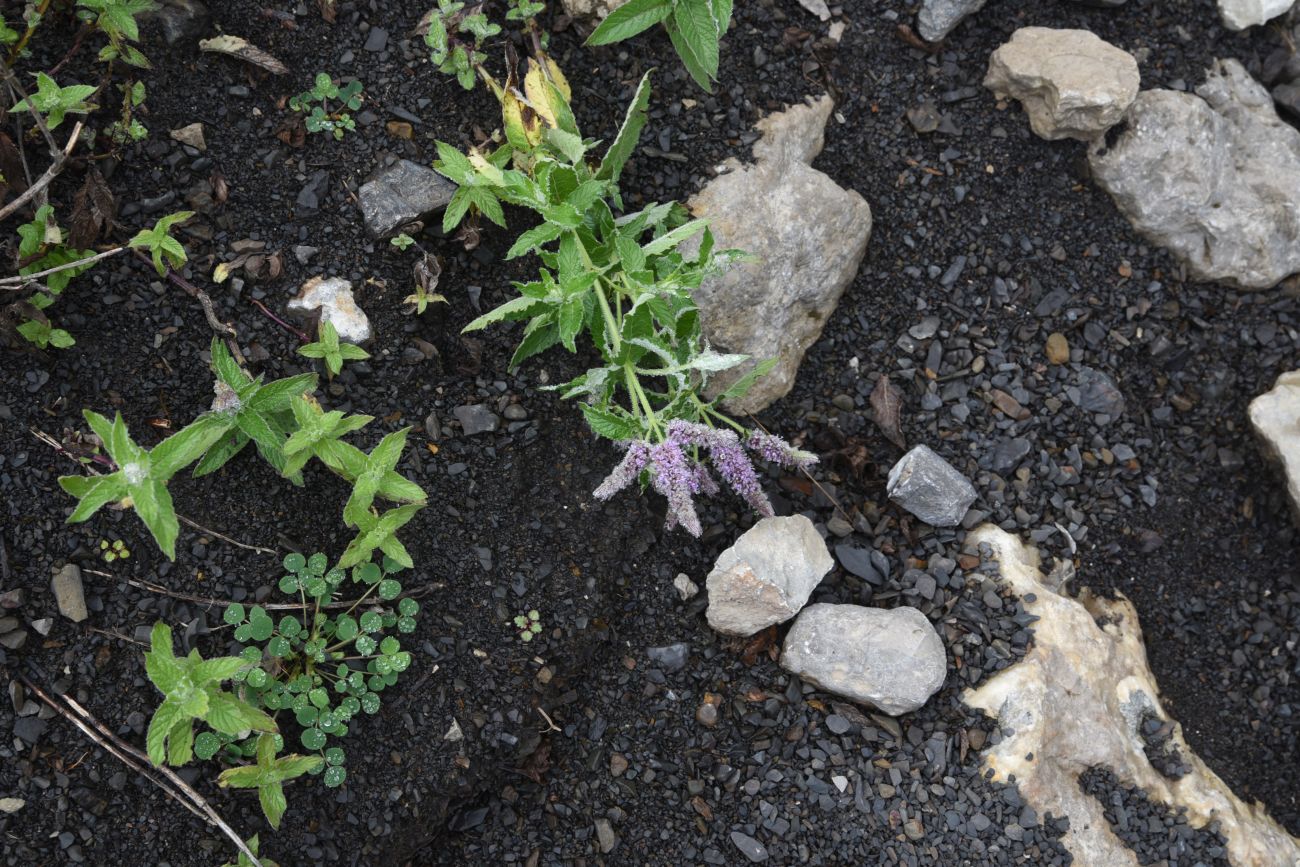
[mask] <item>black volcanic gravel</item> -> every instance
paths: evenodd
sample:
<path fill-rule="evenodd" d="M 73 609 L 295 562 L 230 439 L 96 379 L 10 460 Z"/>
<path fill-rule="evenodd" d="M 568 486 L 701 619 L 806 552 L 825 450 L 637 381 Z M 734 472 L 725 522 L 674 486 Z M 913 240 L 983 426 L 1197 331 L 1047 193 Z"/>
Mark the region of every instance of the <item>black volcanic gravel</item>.
<path fill-rule="evenodd" d="M 495 123 L 493 100 L 482 88 L 468 95 L 430 69 L 411 28 L 430 4 L 419 0 L 340 2 L 338 23 L 324 25 L 312 4 L 211 3 L 216 24 L 279 56 L 292 73 L 271 79 L 184 44 L 168 50 L 147 27 L 150 141 L 103 167 L 121 207 L 119 238 L 186 202 L 202 215 L 185 237 L 198 281 L 247 237 L 284 252 L 283 279 L 233 281 L 212 290 L 219 317 L 235 322 L 255 370 L 273 378 L 306 370 L 293 337 L 258 312 L 253 299 L 280 313 L 302 279 L 321 273 L 349 277 L 378 334 L 369 362 L 350 365 L 323 393 L 330 407 L 375 415 L 359 446 L 407 424 L 419 425 L 401 468 L 429 491 L 431 505 L 408 528 L 417 568 L 406 583 L 432 589 L 410 645 L 417 659 L 384 708 L 349 737 L 349 784 L 339 791 L 296 782 L 282 830 L 270 834 L 253 798 L 216 789 L 211 765 L 182 771 L 239 830 L 262 833 L 263 852 L 283 864 L 430 864 L 1066 864 L 1060 818 L 1034 815 L 1014 789 L 981 778 L 977 753 L 1000 736 L 993 722 L 959 704 L 960 692 L 1016 661 L 1032 639 L 1032 620 L 963 549 L 966 527 L 934 532 L 885 502 L 884 475 L 901 453 L 874 428 L 866 399 L 882 372 L 903 392 L 903 436 L 934 448 L 976 483 L 977 513 L 1078 567 L 1073 583 L 1128 594 L 1137 604 L 1166 707 L 1199 755 L 1243 797 L 1261 799 L 1293 833 L 1300 832 L 1300 765 L 1294 761 L 1300 691 L 1300 591 L 1285 490 L 1249 435 L 1244 406 L 1297 361 L 1300 324 L 1287 291 L 1244 294 L 1186 282 L 1172 258 L 1141 241 L 1087 176 L 1081 143 L 1038 141 L 1015 104 L 1001 109 L 980 85 L 989 53 L 1021 25 L 1081 26 L 1138 55 L 1145 87 L 1193 87 L 1215 55 L 1237 56 L 1255 70 L 1280 41 L 1269 29 L 1226 33 L 1211 0 L 1132 0 L 1117 10 L 1066 2 L 994 0 L 930 55 L 897 35 L 915 10 L 896 0 L 831 7 L 847 28 L 838 47 L 794 0 L 740 2 L 714 96 L 691 85 L 659 34 L 593 51 L 555 17 L 554 50 L 574 82 L 577 114 L 588 136 L 610 139 L 641 72 L 656 66 L 652 121 L 623 184 L 628 205 L 690 196 L 728 155 L 747 156 L 757 119 L 805 95 L 830 90 L 839 102 L 816 167 L 869 199 L 876 221 L 866 259 L 787 398 L 761 415 L 764 424 L 823 455 L 818 481 L 770 476 L 779 512 L 809 514 L 844 551 L 813 600 L 921 608 L 946 640 L 950 678 L 926 708 L 898 719 L 872 714 L 803 685 L 773 663 L 770 644 L 725 643 L 703 623 L 704 594 L 682 603 L 670 584 L 679 572 L 702 584 L 714 557 L 752 520 L 732 499 L 708 507 L 703 541 L 660 531 L 664 507 L 653 495 L 596 503 L 589 496 L 617 455 L 587 433 L 573 408 L 541 388 L 585 367 L 557 350 L 509 373 L 515 333 L 505 329 L 465 338 L 458 331 L 533 267 L 500 260 L 525 217 L 511 212 L 512 232 L 488 229 L 472 254 L 430 229 L 418 239 L 443 259 L 443 304 L 418 319 L 401 313 L 413 258 L 365 239 L 351 194 L 373 168 L 394 157 L 430 161 L 435 138 L 464 146 Z M 156 442 L 150 418 L 191 419 L 212 397 L 204 353 L 211 335 L 196 304 L 132 263 L 115 260 L 78 279 L 51 312 L 79 343 L 49 356 L 0 349 L 0 593 L 22 587 L 23 647 L 0 649 L 5 681 L 22 673 L 75 698 L 137 746 L 155 701 L 136 644 L 159 617 L 174 623 L 185 646 L 220 649 L 219 613 L 85 573 L 90 619 L 77 625 L 57 616 L 48 579 L 66 561 L 93 568 L 100 539 L 124 539 L 134 555 L 109 571 L 193 594 L 244 600 L 274 596 L 275 560 L 185 530 L 175 565 L 161 561 L 134 516 L 107 510 L 87 525 L 63 526 L 72 505 L 54 480 L 75 468 L 29 434 L 81 429 L 80 409 L 121 410 L 142 441 Z M 228 844 L 60 720 L 18 699 L 0 707 L 0 795 L 27 802 L 0 820 L 5 863 L 221 863 Z M 337 552 L 348 539 L 336 518 L 345 488 L 323 472 L 295 490 L 247 454 L 215 476 L 171 484 L 180 513 L 250 544 Z M 369 98 L 355 134 L 292 148 L 275 139 L 280 99 L 305 89 L 320 70 L 363 79 Z M 1213 833 L 1192 830 L 1092 771 L 1085 784 L 1145 823 L 1130 839 L 1142 858 L 1178 842 L 1181 856 L 1213 863 Z M 504 420 L 496 431 L 464 437 L 454 410 L 481 404 Z M 203 120 L 209 150 L 190 154 L 165 132 Z M 510 618 L 536 607 L 544 632 L 527 646 L 516 639 Z M 1181 771 L 1156 720 L 1147 751 L 1171 777 Z M 1070 363 L 1049 366 L 1042 345 L 1053 331 L 1069 339 Z M 35 51 L 44 69 L 59 61 L 72 37 L 69 29 Z M 927 103 L 939 117 L 936 132 L 918 135 L 906 112 Z M 68 203 L 81 177 L 76 166 L 52 188 L 55 203 Z M 1018 421 L 994 407 L 1000 391 L 1030 411 Z M 385 132 L 390 119 L 413 124 L 410 142 Z M 228 202 L 213 203 L 215 172 L 231 189 Z"/>
<path fill-rule="evenodd" d="M 1170 867 L 1228 867 L 1226 840 L 1218 831 L 1217 822 L 1198 830 L 1187 823 L 1182 807 L 1175 811 L 1153 802 L 1139 790 L 1121 783 L 1109 768 L 1091 768 L 1080 776 L 1079 783 L 1084 792 L 1098 799 L 1102 806 L 1105 817 L 1115 835 L 1136 854 L 1139 865 L 1161 864 Z"/>

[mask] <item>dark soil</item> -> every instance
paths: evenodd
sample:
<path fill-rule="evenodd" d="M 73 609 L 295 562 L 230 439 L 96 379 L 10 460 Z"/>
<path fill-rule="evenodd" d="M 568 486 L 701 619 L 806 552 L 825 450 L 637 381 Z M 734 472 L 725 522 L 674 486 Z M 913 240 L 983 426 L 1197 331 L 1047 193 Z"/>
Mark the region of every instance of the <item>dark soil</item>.
<path fill-rule="evenodd" d="M 889 573 L 862 577 L 836 568 L 813 600 L 918 605 L 949 643 L 950 681 L 923 710 L 898 720 L 865 714 L 796 682 L 771 661 L 770 644 L 730 645 L 706 628 L 703 595 L 683 604 L 670 585 L 679 571 L 702 583 L 713 559 L 751 519 L 733 499 L 707 510 L 704 540 L 661 531 L 663 503 L 626 493 L 603 507 L 589 495 L 617 456 L 544 386 L 584 367 L 556 350 L 509 374 L 512 330 L 461 338 L 463 324 L 503 299 L 532 266 L 500 261 L 516 231 L 488 229 L 472 254 L 430 229 L 418 240 L 444 259 L 441 289 L 451 302 L 417 318 L 402 313 L 413 257 L 366 239 L 351 191 L 390 156 L 432 160 L 434 139 L 464 146 L 497 122 L 492 98 L 437 75 L 409 31 L 427 3 L 343 3 L 332 27 L 304 4 L 213 3 L 214 22 L 284 60 L 292 74 L 273 78 L 147 32 L 150 141 L 103 165 L 120 206 L 119 239 L 190 200 L 201 213 L 186 239 L 196 283 L 243 238 L 283 251 L 285 274 L 276 281 L 210 287 L 220 318 L 233 321 L 255 370 L 275 378 L 308 369 L 293 336 L 258 311 L 254 298 L 280 314 L 304 278 L 323 273 L 351 279 L 376 331 L 371 362 L 352 364 L 322 395 L 331 406 L 377 417 L 354 441 L 368 449 L 388 430 L 417 426 L 401 470 L 424 485 L 431 502 L 403 536 L 417 563 L 407 587 L 434 585 L 410 645 L 418 657 L 377 716 L 363 719 L 348 742 L 349 783 L 335 792 L 309 780 L 291 785 L 285 826 L 271 834 L 253 798 L 217 789 L 211 764 L 183 772 L 236 829 L 262 832 L 263 851 L 283 864 L 736 864 L 754 839 L 774 863 L 1065 864 L 1058 823 L 1021 805 L 1015 790 L 979 780 L 978 748 L 998 734 L 958 694 L 1022 654 L 1032 625 L 975 570 L 958 566 L 964 531 L 925 531 L 884 499 L 884 474 L 901 453 L 871 424 L 867 396 L 882 371 L 904 390 L 903 434 L 932 446 L 975 481 L 987 518 L 1076 563 L 1078 583 L 1131 596 L 1141 614 L 1152 666 L 1191 745 L 1241 796 L 1261 799 L 1292 833 L 1300 833 L 1294 709 L 1300 706 L 1300 592 L 1285 490 L 1249 435 L 1245 404 L 1296 363 L 1300 329 L 1290 297 L 1187 283 L 1169 256 L 1144 244 L 1087 178 L 1082 144 L 1037 140 L 1016 106 L 999 108 L 980 84 L 989 53 L 1020 25 L 1081 26 L 1138 55 L 1145 87 L 1194 86 L 1215 55 L 1257 64 L 1278 43 L 1271 31 L 1224 32 L 1211 0 L 1131 1 L 1121 9 L 995 0 L 931 56 L 898 37 L 911 12 L 899 2 L 836 10 L 849 25 L 838 48 L 793 0 L 739 4 L 715 97 L 693 87 L 658 34 L 593 52 L 570 27 L 553 37 L 585 134 L 609 140 L 641 73 L 657 66 L 652 123 L 623 182 L 629 204 L 688 197 L 726 156 L 746 156 L 758 118 L 806 95 L 830 90 L 840 103 L 816 166 L 871 201 L 876 223 L 866 259 L 788 397 L 763 414 L 764 424 L 821 452 L 820 492 L 800 478 L 771 478 L 779 509 L 830 521 L 836 497 L 860 529 L 841 542 L 882 552 Z M 82 428 L 81 408 L 120 412 L 145 444 L 162 436 L 150 420 L 184 424 L 210 403 L 209 328 L 196 302 L 136 264 L 117 258 L 76 281 L 51 312 L 78 345 L 49 355 L 0 349 L 0 589 L 26 588 L 21 619 L 56 618 L 49 636 L 0 655 L 5 680 L 24 674 L 75 698 L 136 745 L 158 694 L 145 679 L 138 639 L 162 617 L 206 651 L 221 650 L 220 613 L 85 574 L 91 617 L 79 625 L 57 616 L 48 577 L 67 561 L 209 597 L 274 599 L 277 561 L 184 529 L 175 565 L 163 561 L 134 515 L 106 510 L 85 525 L 63 525 L 72 505 L 55 480 L 76 468 L 31 435 Z M 57 718 L 18 717 L 0 705 L 0 795 L 27 801 L 0 821 L 7 863 L 218 863 L 230 854 L 224 840 Z M 349 539 L 339 518 L 346 487 L 327 473 L 309 472 L 305 489 L 287 484 L 248 453 L 214 476 L 171 484 L 179 513 L 250 545 L 337 554 Z M 369 101 L 354 135 L 291 147 L 276 140 L 283 102 L 323 71 L 362 79 Z M 1126 407 L 1109 418 L 1082 411 L 1069 398 L 1091 368 L 1117 382 Z M 495 433 L 464 437 L 451 410 L 472 403 L 526 411 Z M 932 100 L 952 125 L 918 136 L 904 112 Z M 208 152 L 187 154 L 166 131 L 204 121 Z M 531 645 L 518 642 L 508 620 L 535 607 L 546 629 Z M 124 539 L 133 558 L 106 568 L 93 557 L 100 540 Z M 1072 364 L 1048 366 L 1042 344 L 1056 330 L 1070 339 Z M 991 406 L 993 388 L 1012 394 L 1032 415 L 1016 422 Z M 679 671 L 646 653 L 681 641 L 690 652 Z M 66 204 L 83 176 L 76 166 L 54 184 L 53 201 Z M 415 117 L 412 142 L 390 135 L 385 122 Z M 389 31 L 385 51 L 363 50 L 371 25 Z M 326 176 L 315 213 L 298 195 Z M 998 454 L 1017 438 L 1030 444 L 1010 466 Z M 715 727 L 696 720 L 708 696 L 717 697 Z M 217 172 L 230 189 L 224 205 L 210 201 Z M 940 323 L 919 339 L 908 332 L 931 315 Z M 37 51 L 62 57 L 67 33 Z M 920 575 L 936 578 L 931 598 L 916 589 Z M 320 248 L 303 266 L 294 246 Z"/>

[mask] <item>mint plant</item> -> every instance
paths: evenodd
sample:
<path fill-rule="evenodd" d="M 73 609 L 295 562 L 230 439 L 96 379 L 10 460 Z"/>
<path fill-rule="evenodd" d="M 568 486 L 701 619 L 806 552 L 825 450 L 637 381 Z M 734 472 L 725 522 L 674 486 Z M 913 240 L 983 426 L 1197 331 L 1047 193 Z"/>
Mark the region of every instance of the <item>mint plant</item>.
<path fill-rule="evenodd" d="M 259 855 L 260 844 L 259 835 L 255 834 L 246 840 L 245 844 L 254 856 L 258 856 L 258 860 L 263 867 L 279 867 L 278 863 L 265 857 Z M 255 867 L 253 861 L 241 851 L 237 855 L 236 862 L 225 862 L 221 867 Z"/>
<path fill-rule="evenodd" d="M 168 559 L 174 559 L 179 526 L 173 503 L 166 484 L 177 472 L 200 458 L 226 431 L 228 423 L 217 414 L 206 414 L 148 451 L 132 440 L 120 413 L 111 421 L 89 409 L 82 414 L 116 466 L 114 473 L 98 476 L 65 476 L 59 478 L 59 485 L 79 501 L 67 522 L 72 523 L 86 521 L 105 505 L 116 502 L 121 506 L 133 508 Z"/>
<path fill-rule="evenodd" d="M 55 220 L 53 207 L 47 204 L 37 209 L 32 221 L 18 227 L 19 238 L 18 253 L 20 265 L 18 273 L 23 276 L 39 273 L 49 269 L 74 263 L 92 256 L 94 251 L 72 249 L 64 243 L 65 233 Z M 48 275 L 45 280 L 26 300 L 32 309 L 26 311 L 28 318 L 17 327 L 18 333 L 42 349 L 52 345 L 58 348 L 67 348 L 76 342 L 66 330 L 53 327 L 42 311 L 49 307 L 75 277 L 89 269 L 92 265 L 86 264 L 66 268 Z"/>
<path fill-rule="evenodd" d="M 328 319 L 321 318 L 318 328 L 318 341 L 300 346 L 297 353 L 305 357 L 323 360 L 331 378 L 338 375 L 342 369 L 344 361 L 352 361 L 368 359 L 371 355 L 359 346 L 345 342 L 341 343 L 336 329 Z"/>
<path fill-rule="evenodd" d="M 43 72 L 36 72 L 37 90 L 8 109 L 12 113 L 34 110 L 44 116 L 47 127 L 52 130 L 60 126 L 68 114 L 86 114 L 97 108 L 86 101 L 97 92 L 98 88 L 91 85 L 75 85 L 61 86 L 49 75 Z"/>
<path fill-rule="evenodd" d="M 291 98 L 288 104 L 292 110 L 306 113 L 304 124 L 309 133 L 325 132 L 332 134 L 336 140 L 341 140 L 346 132 L 355 130 L 355 122 L 349 112 L 359 109 L 362 103 L 362 83 L 355 79 L 340 88 L 326 72 L 318 73 L 311 89 Z"/>
<path fill-rule="evenodd" d="M 137 16 L 158 8 L 154 0 L 77 0 L 79 16 L 93 25 L 109 39 L 108 44 L 102 48 L 98 56 L 100 60 L 106 62 L 119 59 L 133 66 L 147 68 L 151 65 L 143 54 L 131 43 L 139 40 L 139 27 Z"/>
<path fill-rule="evenodd" d="M 491 22 L 481 10 L 481 3 L 467 8 L 465 3 L 458 0 L 438 0 L 438 5 L 427 14 L 422 22 L 425 42 L 429 49 L 431 62 L 443 73 L 454 76 L 466 91 L 474 88 L 479 70 L 486 58 L 481 49 L 485 40 L 500 33 L 502 27 Z"/>
<path fill-rule="evenodd" d="M 320 768 L 324 761 L 320 756 L 306 756 L 294 754 L 278 757 L 276 739 L 272 735 L 263 734 L 258 737 L 256 749 L 256 764 L 227 769 L 220 774 L 217 782 L 221 787 L 256 788 L 263 811 L 273 829 L 278 829 L 288 805 L 282 783 Z"/>
<path fill-rule="evenodd" d="M 137 111 L 146 99 L 146 88 L 143 82 L 136 81 L 118 85 L 123 95 L 119 117 L 104 131 L 114 143 L 120 145 L 144 140 L 148 135 L 148 129 L 138 118 Z"/>
<path fill-rule="evenodd" d="M 718 76 L 720 48 L 719 43 L 729 28 L 734 0 L 630 0 L 626 4 L 614 9 L 587 39 L 587 45 L 606 45 L 626 40 L 658 24 L 663 26 L 676 52 L 691 76 L 704 90 L 711 93 Z"/>
<path fill-rule="evenodd" d="M 188 260 L 185 250 L 179 241 L 171 237 L 172 226 L 183 223 L 194 216 L 194 211 L 182 211 L 167 215 L 159 219 L 152 228 L 141 230 L 128 242 L 128 246 L 148 251 L 159 276 L 165 276 L 169 266 L 174 270 L 180 270 Z"/>
<path fill-rule="evenodd" d="M 242 657 L 220 657 L 204 661 L 195 649 L 187 657 L 175 657 L 171 627 L 161 622 L 154 625 L 151 635 L 151 650 L 145 654 L 146 670 L 150 681 L 166 696 L 151 718 L 146 735 L 147 754 L 156 767 L 166 763 L 178 766 L 188 763 L 194 754 L 194 722 L 200 721 L 225 734 L 238 735 L 252 731 L 277 732 L 276 723 L 270 716 L 231 693 L 221 690 L 220 685 L 251 665 Z"/>
<path fill-rule="evenodd" d="M 440 141 L 435 169 L 459 185 L 443 219 L 447 233 L 474 210 L 504 226 L 503 202 L 531 209 L 543 222 L 521 234 L 506 254 L 509 259 L 536 252 L 541 263 L 538 280 L 513 284 L 520 294 L 465 326 L 467 332 L 505 321 L 526 322 L 511 367 L 557 344 L 574 353 L 581 338 L 590 339 L 603 362 L 559 388 L 565 398 L 582 398 L 581 409 L 594 432 L 623 446 L 625 456 L 594 494 L 603 500 L 636 481 L 652 486 L 669 500 L 668 528 L 680 524 L 697 537 L 703 531 L 694 507 L 694 495 L 717 493 L 714 471 L 761 515 L 773 514 L 749 454 L 790 467 L 807 467 L 816 457 L 764 432 L 750 433 L 723 412 L 720 404 L 743 394 L 771 365 L 760 364 L 711 401 L 703 396 L 711 377 L 747 361 L 747 356 L 717 353 L 705 344 L 692 291 L 740 255 L 737 251 L 717 251 L 705 221 L 694 219 L 677 203 L 651 204 L 637 212 L 615 215 L 621 203 L 617 182 L 647 119 L 649 77 L 642 78 L 618 135 L 598 162 L 587 159 L 596 144 L 580 136 L 569 101 L 570 89 L 555 64 L 544 56 L 530 61 L 521 96 L 512 76 L 495 91 L 502 104 L 505 143 L 491 151 L 462 153 Z"/>

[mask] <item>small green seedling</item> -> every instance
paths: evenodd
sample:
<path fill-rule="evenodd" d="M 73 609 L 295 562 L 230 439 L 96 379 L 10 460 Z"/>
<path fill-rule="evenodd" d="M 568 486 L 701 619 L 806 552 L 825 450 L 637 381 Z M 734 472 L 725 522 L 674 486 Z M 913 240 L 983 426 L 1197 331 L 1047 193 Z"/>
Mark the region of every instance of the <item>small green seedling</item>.
<path fill-rule="evenodd" d="M 406 233 L 401 233 L 390 239 L 390 245 L 401 251 L 404 251 L 414 244 L 416 240 Z"/>
<path fill-rule="evenodd" d="M 704 90 L 711 93 L 719 71 L 720 41 L 730 27 L 733 0 L 630 0 L 625 4 L 612 11 L 587 39 L 587 45 L 605 45 L 623 41 L 661 23 L 676 52 L 692 77 Z"/>
<path fill-rule="evenodd" d="M 59 86 L 55 79 L 43 72 L 37 72 L 37 90 L 11 107 L 10 112 L 26 112 L 33 109 L 44 117 L 47 127 L 52 130 L 61 125 L 67 114 L 86 114 L 98 107 L 86 102 L 98 89 L 91 85 L 71 85 L 64 87 Z"/>
<path fill-rule="evenodd" d="M 311 89 L 290 99 L 289 104 L 293 110 L 307 113 L 304 123 L 308 132 L 327 132 L 332 134 L 336 140 L 341 140 L 347 131 L 355 131 L 355 122 L 349 112 L 359 109 L 363 100 L 361 95 L 363 84 L 355 78 L 341 89 L 327 73 L 322 72 L 317 75 Z M 331 102 L 337 102 L 337 107 L 331 110 Z"/>
<path fill-rule="evenodd" d="M 278 863 L 259 854 L 259 836 L 255 834 L 244 842 L 248 849 L 257 857 L 262 867 L 279 867 Z M 255 867 L 254 863 L 242 851 L 238 853 L 236 862 L 226 862 L 220 867 Z"/>
<path fill-rule="evenodd" d="M 153 228 L 139 231 L 129 242 L 129 247 L 147 250 L 151 254 L 152 260 L 159 276 L 166 276 L 168 266 L 178 271 L 184 266 L 187 260 L 186 252 L 180 242 L 170 236 L 170 232 L 176 224 L 183 223 L 194 216 L 194 211 L 183 211 L 164 216 L 158 220 Z"/>
<path fill-rule="evenodd" d="M 277 757 L 276 735 L 260 734 L 256 744 L 256 764 L 231 768 L 224 771 L 218 777 L 218 786 L 237 788 L 256 788 L 263 811 L 273 829 L 278 829 L 287 807 L 287 800 L 283 788 L 284 782 L 318 770 L 325 762 L 320 756 L 307 756 L 296 754 Z"/>
<path fill-rule="evenodd" d="M 172 629 L 164 623 L 156 623 L 151 634 L 151 650 L 145 654 L 147 676 L 165 697 L 153 715 L 146 734 L 147 753 L 154 766 L 161 766 L 165 761 L 176 766 L 186 764 L 193 757 L 194 739 L 193 725 L 196 719 L 225 734 L 238 735 L 250 731 L 277 732 L 276 722 L 270 716 L 234 695 L 221 690 L 219 684 L 235 677 L 237 673 L 250 667 L 249 661 L 241 657 L 225 657 L 203 660 L 196 649 L 184 658 L 174 656 Z"/>
<path fill-rule="evenodd" d="M 508 9 L 505 16 L 507 20 L 524 22 L 535 18 L 545 11 L 545 3 L 538 0 L 508 0 Z"/>
<path fill-rule="evenodd" d="M 534 609 L 525 614 L 517 616 L 512 620 L 522 642 L 529 642 L 541 633 L 542 629 L 538 610 Z"/>
<path fill-rule="evenodd" d="M 109 43 L 99 52 L 99 60 L 108 61 L 119 59 L 135 67 L 149 68 L 150 64 L 143 54 L 130 43 L 139 40 L 139 25 L 136 19 L 139 15 L 159 8 L 153 0 L 78 0 L 79 14 L 82 18 L 93 23 L 95 27 L 108 37 Z"/>
<path fill-rule="evenodd" d="M 37 209 L 32 221 L 19 226 L 18 260 L 22 265 L 17 272 L 21 275 L 33 274 L 82 260 L 94 255 L 93 251 L 73 249 L 64 243 L 65 233 L 54 218 L 54 208 L 47 204 Z M 69 268 L 47 275 L 39 286 L 25 301 L 32 308 L 26 312 L 27 319 L 17 326 L 18 333 L 41 349 L 51 346 L 65 349 L 76 342 L 67 331 L 53 326 L 42 311 L 50 307 L 73 279 L 90 268 L 90 263 Z"/>
<path fill-rule="evenodd" d="M 424 286 L 417 284 L 413 293 L 407 296 L 403 300 L 407 313 L 422 315 L 430 303 L 447 303 L 446 297 L 439 293 L 427 291 Z"/>
<path fill-rule="evenodd" d="M 130 551 L 122 540 L 119 539 L 114 541 L 110 544 L 107 540 L 101 540 L 100 544 L 101 556 L 106 563 L 112 563 L 119 559 L 123 560 L 128 559 L 131 555 Z"/>
<path fill-rule="evenodd" d="M 136 111 L 144 102 L 146 95 L 146 88 L 143 82 L 136 81 L 118 86 L 124 95 L 119 116 L 105 131 L 113 142 L 120 145 L 144 140 L 148 135 L 148 128 L 136 117 Z"/>
<path fill-rule="evenodd" d="M 350 343 L 340 341 L 336 328 L 328 319 L 322 318 L 318 328 L 318 341 L 299 347 L 298 353 L 308 358 L 323 359 L 331 378 L 339 374 L 345 361 L 357 361 L 370 358 L 370 354 L 360 347 Z"/>
<path fill-rule="evenodd" d="M 422 23 L 425 29 L 425 41 L 430 51 L 430 59 L 442 73 L 454 76 L 465 90 L 473 90 L 479 70 L 487 56 L 481 51 L 484 41 L 500 33 L 502 27 L 491 22 L 480 10 L 481 6 L 476 5 L 473 12 L 467 12 L 465 3 L 458 0 L 438 0 L 438 6 L 428 13 Z"/>

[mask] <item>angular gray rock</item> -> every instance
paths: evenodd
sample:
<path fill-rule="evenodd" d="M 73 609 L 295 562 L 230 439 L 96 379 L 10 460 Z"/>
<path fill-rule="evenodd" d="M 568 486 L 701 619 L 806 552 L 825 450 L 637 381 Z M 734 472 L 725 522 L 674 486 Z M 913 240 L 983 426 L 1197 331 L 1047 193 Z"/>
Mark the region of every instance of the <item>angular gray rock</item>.
<path fill-rule="evenodd" d="M 1284 13 L 1291 8 L 1296 0 L 1218 0 L 1220 14 L 1226 26 L 1230 29 L 1239 31 L 1255 25 L 1260 25 Z"/>
<path fill-rule="evenodd" d="M 809 164 L 822 149 L 824 129 L 835 105 L 825 96 L 810 104 L 800 104 L 758 122 L 762 139 L 754 145 L 755 164 L 742 164 L 734 159 L 687 204 L 697 216 L 709 218 L 719 249 L 740 248 L 755 258 L 706 281 L 695 293 L 706 337 L 716 349 L 751 355 L 751 360 L 710 380 L 713 394 L 719 393 L 763 359 L 778 359 L 775 368 L 744 397 L 727 405 L 735 413 L 757 412 L 784 395 L 793 387 L 798 367 L 808 347 L 817 339 L 863 257 L 872 224 L 870 207 L 859 193 L 844 190 Z"/>
<path fill-rule="evenodd" d="M 492 432 L 498 429 L 500 425 L 500 418 L 488 408 L 487 404 L 476 404 L 454 407 L 453 413 L 462 426 L 463 433 L 468 436 Z"/>
<path fill-rule="evenodd" d="M 296 315 L 305 317 L 319 312 L 320 317 L 333 325 L 342 341 L 359 344 L 371 338 L 371 328 L 367 315 L 357 304 L 353 295 L 351 283 L 344 279 L 335 277 L 323 278 L 318 276 L 310 279 L 303 284 L 297 296 L 288 302 L 287 309 Z"/>
<path fill-rule="evenodd" d="M 1095 139 L 1120 120 L 1139 92 L 1140 76 L 1135 58 L 1086 30 L 1027 27 L 1016 30 L 1010 40 L 992 53 L 984 85 L 1000 98 L 1011 97 L 1021 102 L 1035 135 L 1050 140 L 1073 138 L 1086 141 Z"/>
<path fill-rule="evenodd" d="M 1261 442 L 1265 455 L 1279 466 L 1284 475 L 1292 507 L 1293 518 L 1300 524 L 1300 371 L 1290 371 L 1279 376 L 1272 390 L 1257 397 L 1250 403 L 1248 413 L 1250 422 Z"/>
<path fill-rule="evenodd" d="M 961 522 L 977 495 L 971 482 L 950 464 L 926 445 L 917 445 L 893 466 L 888 476 L 887 493 L 891 500 L 925 522 L 936 527 L 955 526 Z"/>
<path fill-rule="evenodd" d="M 729 635 L 748 636 L 794 617 L 806 603 L 811 593 L 834 564 L 825 544 L 808 518 L 796 515 L 788 517 L 768 517 L 760 520 L 719 556 L 706 581 L 709 600 L 706 616 L 710 626 L 717 631 Z"/>
<path fill-rule="evenodd" d="M 51 582 L 51 588 L 56 600 L 59 611 L 65 617 L 75 622 L 84 621 L 88 615 L 85 599 L 81 571 L 77 565 L 68 563 L 54 575 Z"/>
<path fill-rule="evenodd" d="M 1196 95 L 1167 90 L 1142 91 L 1126 114 L 1126 129 L 1111 141 L 1096 141 L 1088 154 L 1093 176 L 1141 235 L 1173 252 L 1195 279 L 1221 282 L 1247 289 L 1270 288 L 1300 268 L 1300 131 L 1279 119 L 1268 92 L 1235 60 L 1217 60 Z"/>
<path fill-rule="evenodd" d="M 943 39 L 965 18 L 982 8 L 987 0 L 923 0 L 917 18 L 919 35 L 927 41 L 933 42 Z"/>
<path fill-rule="evenodd" d="M 358 190 L 358 197 L 367 232 L 374 238 L 386 238 L 394 235 L 406 224 L 425 218 L 446 207 L 458 188 L 456 184 L 429 168 L 406 159 L 397 162 L 374 173 Z"/>
<path fill-rule="evenodd" d="M 869 705 L 893 716 L 917 710 L 943 685 L 947 673 L 946 654 L 941 639 L 926 616 L 909 605 L 887 610 L 854 605 L 818 603 L 807 607 L 796 620 L 785 639 L 779 665 L 790 672 L 828 692 Z"/>

